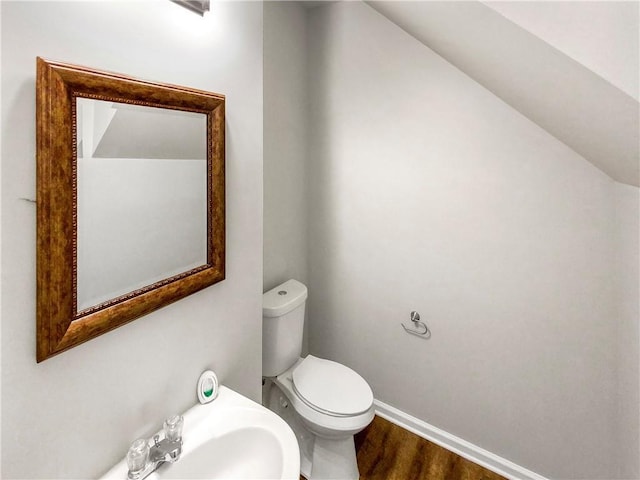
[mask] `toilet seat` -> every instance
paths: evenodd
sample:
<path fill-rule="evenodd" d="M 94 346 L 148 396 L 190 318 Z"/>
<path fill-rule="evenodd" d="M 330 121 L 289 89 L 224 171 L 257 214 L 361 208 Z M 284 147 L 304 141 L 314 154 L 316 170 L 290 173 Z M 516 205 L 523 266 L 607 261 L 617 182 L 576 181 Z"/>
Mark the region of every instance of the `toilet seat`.
<path fill-rule="evenodd" d="M 346 436 L 353 435 L 363 429 L 373 420 L 375 413 L 374 405 L 372 400 L 370 406 L 365 412 L 355 415 L 338 415 L 325 413 L 314 406 L 309 405 L 308 401 L 304 401 L 300 395 L 296 392 L 293 383 L 293 373 L 297 368 L 305 359 L 301 358 L 287 370 L 273 379 L 274 384 L 282 391 L 299 417 L 309 430 L 316 435 L 326 438 L 345 438 Z"/>
<path fill-rule="evenodd" d="M 292 373 L 293 390 L 300 400 L 313 409 L 324 414 L 336 417 L 351 417 L 360 415 L 370 410 L 373 403 L 373 394 L 367 382 L 357 373 L 344 365 L 328 360 L 309 355 L 298 363 Z"/>

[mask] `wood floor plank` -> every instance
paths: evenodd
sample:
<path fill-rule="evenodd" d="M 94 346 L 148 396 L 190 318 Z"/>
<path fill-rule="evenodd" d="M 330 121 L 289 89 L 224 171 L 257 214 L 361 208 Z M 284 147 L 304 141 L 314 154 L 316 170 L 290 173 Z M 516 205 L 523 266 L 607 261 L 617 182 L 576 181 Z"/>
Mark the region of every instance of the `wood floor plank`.
<path fill-rule="evenodd" d="M 445 449 L 380 417 L 376 416 L 370 425 L 354 437 L 361 480 L 506 480 L 505 478 L 465 459 L 456 454 Z M 299 480 L 305 480 L 301 475 Z"/>
<path fill-rule="evenodd" d="M 386 420 L 376 416 L 371 424 L 355 437 L 358 464 L 360 471 L 360 480 L 505 480 L 503 477 L 469 461 Z"/>

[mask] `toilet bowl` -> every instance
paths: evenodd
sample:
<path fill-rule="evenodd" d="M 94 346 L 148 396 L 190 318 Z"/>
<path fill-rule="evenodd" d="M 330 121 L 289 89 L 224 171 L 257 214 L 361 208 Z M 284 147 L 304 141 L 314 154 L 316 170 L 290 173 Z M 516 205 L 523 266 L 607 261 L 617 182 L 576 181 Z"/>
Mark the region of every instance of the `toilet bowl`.
<path fill-rule="evenodd" d="M 301 474 L 309 480 L 326 479 L 340 479 L 357 480 L 359 476 L 353 435 L 365 428 L 374 418 L 373 395 L 367 383 L 356 372 L 341 364 L 309 355 L 305 358 L 301 358 L 290 368 L 275 378 L 269 379 L 272 383 L 265 405 L 285 419 L 295 432 L 299 443 L 301 455 Z M 337 378 L 326 378 L 329 372 L 333 374 L 338 373 Z M 344 383 L 348 380 L 354 383 Z"/>
<path fill-rule="evenodd" d="M 294 431 L 299 443 L 301 455 L 301 474 L 309 480 L 332 479 L 355 480 L 359 478 L 353 435 L 366 427 L 374 418 L 373 394 L 367 382 L 353 370 L 339 363 L 311 355 L 300 357 L 304 314 L 304 304 L 307 294 L 306 286 L 294 280 L 290 280 L 263 295 L 263 373 L 264 377 L 263 404 L 284 418 Z"/>

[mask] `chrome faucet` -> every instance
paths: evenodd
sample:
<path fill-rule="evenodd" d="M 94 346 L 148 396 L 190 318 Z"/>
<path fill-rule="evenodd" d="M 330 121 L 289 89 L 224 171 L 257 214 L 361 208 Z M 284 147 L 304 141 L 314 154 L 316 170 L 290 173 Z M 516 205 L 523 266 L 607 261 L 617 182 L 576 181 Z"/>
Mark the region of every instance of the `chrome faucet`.
<path fill-rule="evenodd" d="M 164 438 L 160 441 L 160 435 L 153 436 L 153 445 L 149 446 L 149 440 L 142 438 L 138 439 L 132 443 L 127 455 L 128 473 L 129 480 L 141 480 L 147 477 L 165 463 L 174 463 L 179 459 L 182 452 L 182 436 L 183 416 L 176 415 L 165 420 L 163 430 L 164 434 Z"/>

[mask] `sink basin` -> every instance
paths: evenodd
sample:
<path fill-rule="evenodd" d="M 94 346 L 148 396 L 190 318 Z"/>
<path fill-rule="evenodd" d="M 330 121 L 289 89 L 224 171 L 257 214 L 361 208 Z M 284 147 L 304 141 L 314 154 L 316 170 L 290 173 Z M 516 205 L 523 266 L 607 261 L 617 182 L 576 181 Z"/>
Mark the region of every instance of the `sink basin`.
<path fill-rule="evenodd" d="M 174 479 L 240 479 L 299 480 L 299 447 L 293 431 L 279 416 L 269 410 L 228 388 L 221 385 L 219 396 L 212 402 L 204 405 L 198 404 L 184 413 L 183 442 L 182 455 L 176 463 L 163 465 L 146 478 L 151 480 Z M 101 478 L 126 480 L 128 471 L 125 458 Z"/>

